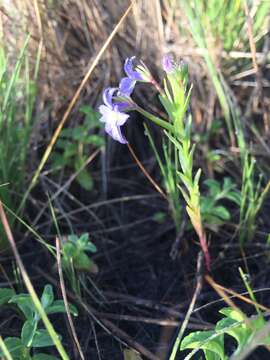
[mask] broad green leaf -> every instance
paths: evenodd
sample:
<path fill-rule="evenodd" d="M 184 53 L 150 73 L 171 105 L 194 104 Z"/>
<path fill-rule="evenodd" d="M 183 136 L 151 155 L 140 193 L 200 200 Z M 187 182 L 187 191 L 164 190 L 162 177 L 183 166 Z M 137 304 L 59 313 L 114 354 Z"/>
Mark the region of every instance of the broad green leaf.
<path fill-rule="evenodd" d="M 97 267 L 93 260 L 85 253 L 83 252 L 82 251 L 79 255 L 74 258 L 74 267 L 79 270 L 87 271 L 92 272 L 96 272 Z"/>
<path fill-rule="evenodd" d="M 217 323 L 215 329 L 218 331 L 223 331 L 234 338 L 237 341 L 238 347 L 235 353 L 236 353 L 242 349 L 246 344 L 247 343 L 249 338 L 252 333 L 252 331 L 245 326 L 246 325 L 241 322 L 239 322 L 231 318 L 224 318 Z"/>
<path fill-rule="evenodd" d="M 42 303 L 44 309 L 46 310 L 46 308 L 52 304 L 54 300 L 53 288 L 52 287 L 50 284 L 47 284 L 44 288 L 41 299 L 41 303 Z"/>
<path fill-rule="evenodd" d="M 12 297 L 13 296 L 15 295 L 15 291 L 13 289 L 5 288 L 0 288 L 0 306 L 3 305 L 9 301 Z"/>
<path fill-rule="evenodd" d="M 239 322 L 243 322 L 245 319 L 244 315 L 243 314 L 240 310 L 237 310 L 233 308 L 229 307 L 224 307 L 226 308 L 223 308 L 218 312 L 226 316 Z"/>
<path fill-rule="evenodd" d="M 64 256 L 68 257 L 66 258 L 71 258 L 76 255 L 76 250 L 77 246 L 69 240 L 69 241 L 64 244 L 63 247 L 63 252 Z"/>
<path fill-rule="evenodd" d="M 89 233 L 84 233 L 80 235 L 79 240 L 81 243 L 87 243 L 89 240 Z"/>
<path fill-rule="evenodd" d="M 182 342 L 180 348 L 180 350 L 191 349 L 198 349 L 207 350 L 216 354 L 219 356 L 219 360 L 225 360 L 226 358 L 225 354 L 224 353 L 224 341 L 223 334 L 218 335 L 213 331 L 197 331 L 199 332 L 194 332 L 185 337 Z"/>
<path fill-rule="evenodd" d="M 220 356 L 217 353 L 204 349 L 205 360 L 220 360 Z M 202 358 L 201 360 L 203 360 Z"/>
<path fill-rule="evenodd" d="M 98 252 L 97 251 L 97 249 L 95 245 L 91 242 L 90 242 L 84 246 L 84 250 L 87 251 L 94 253 Z"/>
<path fill-rule="evenodd" d="M 51 337 L 47 331 L 48 330 L 42 329 L 38 330 L 37 330 L 33 338 L 32 345 L 33 348 L 42 347 L 53 346 L 54 344 L 54 343 Z"/>
<path fill-rule="evenodd" d="M 17 305 L 23 313 L 26 319 L 31 319 L 34 317 L 35 309 L 34 305 L 30 296 L 31 295 L 25 294 L 17 294 L 19 295 L 14 295 L 9 301 L 9 303 L 13 303 Z"/>
<path fill-rule="evenodd" d="M 212 210 L 212 214 L 222 219 L 223 220 L 229 220 L 230 218 L 230 214 L 229 212 L 225 207 L 221 206 L 215 206 Z"/>
<path fill-rule="evenodd" d="M 11 354 L 13 359 L 16 360 L 21 360 L 25 359 L 25 348 L 20 338 L 13 337 L 9 337 L 4 340 L 4 342 L 6 346 Z M 0 349 L 0 355 L 2 358 L 3 354 L 2 351 Z"/>
<path fill-rule="evenodd" d="M 68 236 L 68 241 L 70 241 L 76 244 L 79 238 L 77 235 L 73 234 L 72 234 Z"/>
<path fill-rule="evenodd" d="M 37 321 L 36 321 L 33 319 L 28 319 L 24 324 L 21 333 L 21 337 L 23 345 L 27 347 L 31 347 L 32 342 L 37 328 Z"/>
<path fill-rule="evenodd" d="M 241 193 L 239 192 L 233 191 L 235 192 L 229 192 L 226 196 L 227 199 L 230 200 L 239 206 L 241 205 Z"/>

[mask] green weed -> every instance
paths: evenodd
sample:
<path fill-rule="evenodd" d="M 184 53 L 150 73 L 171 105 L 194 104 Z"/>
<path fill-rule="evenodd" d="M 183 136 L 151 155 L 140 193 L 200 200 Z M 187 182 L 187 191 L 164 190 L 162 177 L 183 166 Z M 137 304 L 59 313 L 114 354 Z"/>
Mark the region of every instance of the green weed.
<path fill-rule="evenodd" d="M 24 320 L 24 323 L 22 327 L 20 337 L 8 337 L 4 339 L 4 343 L 13 360 L 56 360 L 59 358 L 47 354 L 38 352 L 38 349 L 46 347 L 54 346 L 54 342 L 47 330 L 40 327 L 39 323 L 41 319 L 38 313 L 30 295 L 21 293 L 17 294 L 11 289 L 2 288 L 0 291 L 0 306 L 11 304 L 15 304 L 17 310 Z M 63 300 L 55 300 L 52 287 L 51 285 L 45 285 L 41 298 L 41 303 L 44 310 L 47 315 L 59 313 L 66 313 L 65 306 Z M 78 313 L 77 310 L 73 305 L 69 305 L 71 314 L 77 317 Z M 0 352 L 0 356 L 3 356 L 4 354 Z M 57 337 L 61 340 L 60 336 Z"/>

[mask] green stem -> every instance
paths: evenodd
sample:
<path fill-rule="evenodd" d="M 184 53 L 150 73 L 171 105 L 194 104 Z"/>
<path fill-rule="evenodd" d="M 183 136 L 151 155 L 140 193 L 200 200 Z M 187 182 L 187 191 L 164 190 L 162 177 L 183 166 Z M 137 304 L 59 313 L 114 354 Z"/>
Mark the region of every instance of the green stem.
<path fill-rule="evenodd" d="M 172 133 L 174 132 L 174 128 L 171 124 L 164 120 L 159 118 L 156 116 L 143 109 L 137 105 L 136 104 L 135 110 L 136 110 L 148 119 L 155 123 L 157 125 L 167 130 Z"/>

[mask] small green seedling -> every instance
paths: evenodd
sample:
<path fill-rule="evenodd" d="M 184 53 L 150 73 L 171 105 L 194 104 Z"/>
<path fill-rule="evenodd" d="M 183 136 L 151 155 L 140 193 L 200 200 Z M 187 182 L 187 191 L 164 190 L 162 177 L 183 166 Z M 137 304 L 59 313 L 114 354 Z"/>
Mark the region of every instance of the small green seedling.
<path fill-rule="evenodd" d="M 89 240 L 89 233 L 85 233 L 80 236 L 74 235 L 69 235 L 62 245 L 62 265 L 66 275 L 73 290 L 76 294 L 81 295 L 81 290 L 80 281 L 82 272 L 96 273 L 98 272 L 98 268 L 94 261 L 91 259 L 87 253 L 96 253 L 97 250 L 95 245 Z"/>
<path fill-rule="evenodd" d="M 54 346 L 54 342 L 46 329 L 40 327 L 39 323 L 41 319 L 29 294 L 16 294 L 12 289 L 0 289 L 0 305 L 9 304 L 14 304 L 24 319 L 24 323 L 21 332 L 20 337 L 8 337 L 3 340 L 13 359 L 14 360 L 60 360 L 56 357 L 44 353 L 37 353 L 37 349 L 52 346 Z M 66 313 L 65 306 L 63 300 L 54 300 L 53 289 L 51 285 L 45 285 L 41 298 L 41 302 L 44 309 L 47 314 Z M 70 313 L 76 317 L 78 314 L 77 310 L 73 305 L 69 305 Z M 4 356 L 3 355 L 2 351 L 0 351 L 0 357 Z"/>
<path fill-rule="evenodd" d="M 97 266 L 91 258 L 87 254 L 87 252 L 96 253 L 97 249 L 95 245 L 89 240 L 89 233 L 84 233 L 79 237 L 76 235 L 69 235 L 66 242 L 63 245 L 63 254 L 62 263 L 64 268 L 68 268 L 71 264 L 77 270 L 92 272 L 96 273 L 98 269 Z"/>
<path fill-rule="evenodd" d="M 66 128 L 62 130 L 60 137 L 56 144 L 56 150 L 52 156 L 53 168 L 60 169 L 67 167 L 75 171 L 79 170 L 87 160 L 89 156 L 89 146 L 92 146 L 96 148 L 101 148 L 104 144 L 104 137 L 91 133 L 91 131 L 99 129 L 101 125 L 99 121 L 99 114 L 90 107 L 88 106 L 82 106 L 79 111 L 86 115 L 84 123 L 73 128 Z M 91 175 L 88 170 L 85 168 L 80 171 L 75 180 L 86 190 L 93 190 L 93 180 Z"/>
<path fill-rule="evenodd" d="M 209 228 L 214 231 L 218 231 L 219 226 L 223 225 L 226 221 L 230 220 L 230 212 L 226 208 L 220 201 L 228 200 L 234 203 L 239 207 L 241 203 L 241 194 L 236 188 L 236 184 L 233 183 L 230 178 L 225 178 L 222 186 L 217 180 L 211 179 L 207 179 L 204 183 L 208 188 L 208 192 L 206 196 L 201 196 L 201 210 L 203 222 Z"/>

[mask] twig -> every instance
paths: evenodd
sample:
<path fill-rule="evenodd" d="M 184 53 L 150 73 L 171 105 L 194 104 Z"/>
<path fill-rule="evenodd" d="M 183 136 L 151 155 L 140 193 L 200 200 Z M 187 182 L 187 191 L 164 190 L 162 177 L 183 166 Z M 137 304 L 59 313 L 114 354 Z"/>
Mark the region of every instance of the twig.
<path fill-rule="evenodd" d="M 211 286 L 215 289 L 219 289 L 220 290 L 224 293 L 226 293 L 226 292 L 243 301 L 254 306 L 256 305 L 258 308 L 270 314 L 270 309 L 267 307 L 258 303 L 256 303 L 252 300 L 246 297 L 241 294 L 236 293 L 234 290 L 226 288 L 219 284 L 214 281 L 210 276 L 206 276 L 206 279 Z M 248 292 L 247 292 L 243 294 L 248 294 Z"/>
<path fill-rule="evenodd" d="M 198 256 L 197 263 L 196 285 L 196 287 L 189 307 L 184 320 L 181 326 L 179 331 L 171 353 L 170 356 L 169 360 L 174 360 L 176 356 L 178 350 L 183 336 L 188 324 L 190 318 L 192 313 L 197 299 L 201 291 L 203 282 L 202 270 L 203 268 L 202 263 L 203 265 L 203 254 L 201 251 Z"/>
<path fill-rule="evenodd" d="M 147 171 L 136 155 L 132 148 L 130 144 L 128 144 L 128 148 L 132 156 L 143 173 L 155 188 L 167 201 L 167 198 L 165 194 L 158 184 L 156 183 Z"/>

